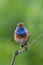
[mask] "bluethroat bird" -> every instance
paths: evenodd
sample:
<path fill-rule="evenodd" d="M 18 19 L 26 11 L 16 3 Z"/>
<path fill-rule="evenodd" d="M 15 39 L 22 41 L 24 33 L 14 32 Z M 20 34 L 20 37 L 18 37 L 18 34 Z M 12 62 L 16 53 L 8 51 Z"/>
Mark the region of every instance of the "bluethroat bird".
<path fill-rule="evenodd" d="M 27 30 L 24 25 L 25 24 L 21 22 L 19 23 L 18 23 L 16 28 L 14 32 L 14 40 L 22 46 L 20 47 L 23 47 L 27 45 L 27 41 L 29 40 L 30 36 L 29 32 Z"/>

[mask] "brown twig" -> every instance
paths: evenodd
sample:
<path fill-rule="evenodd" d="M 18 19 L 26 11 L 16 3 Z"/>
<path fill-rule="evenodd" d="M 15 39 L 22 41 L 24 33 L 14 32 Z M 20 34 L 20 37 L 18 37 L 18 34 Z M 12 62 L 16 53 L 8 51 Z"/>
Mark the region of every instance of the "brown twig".
<path fill-rule="evenodd" d="M 17 55 L 23 53 L 25 51 L 25 47 L 23 50 L 18 51 L 18 50 L 14 52 L 13 59 L 12 57 L 11 65 L 14 65 L 15 60 Z M 26 48 L 30 48 L 34 43 L 35 45 L 35 41 L 36 43 L 43 35 L 43 33 L 42 33 L 34 40 L 33 41 L 29 46 L 26 46 Z"/>

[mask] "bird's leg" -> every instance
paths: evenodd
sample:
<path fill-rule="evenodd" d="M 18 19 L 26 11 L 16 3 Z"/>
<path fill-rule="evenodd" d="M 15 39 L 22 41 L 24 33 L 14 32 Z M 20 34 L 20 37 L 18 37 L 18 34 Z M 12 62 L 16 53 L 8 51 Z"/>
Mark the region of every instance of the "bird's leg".
<path fill-rule="evenodd" d="M 27 47 L 28 49 L 27 44 L 27 43 L 25 43 L 25 51 L 27 51 Z"/>
<path fill-rule="evenodd" d="M 24 48 L 25 50 L 26 51 L 27 51 L 27 47 L 28 49 L 27 44 L 27 43 L 23 44 L 20 44 L 20 48 Z"/>

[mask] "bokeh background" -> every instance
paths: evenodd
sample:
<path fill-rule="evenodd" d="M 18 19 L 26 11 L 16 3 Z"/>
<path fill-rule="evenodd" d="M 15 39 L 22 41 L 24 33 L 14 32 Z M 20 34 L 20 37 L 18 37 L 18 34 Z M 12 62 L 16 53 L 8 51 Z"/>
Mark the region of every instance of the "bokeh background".
<path fill-rule="evenodd" d="M 0 0 L 0 65 L 10 65 L 14 51 L 18 49 L 19 51 L 20 49 L 20 45 L 19 45 L 14 41 L 13 37 L 13 33 L 16 27 L 17 23 L 19 23 L 21 20 L 25 25 L 25 26 L 30 33 L 30 40 L 28 41 L 28 45 L 40 34 L 43 32 L 43 0 Z M 34 44 L 30 49 L 29 47 L 28 51 L 21 54 L 17 56 L 15 61 L 15 65 L 43 65 L 43 37 L 42 37 L 38 40 L 39 41 L 35 43 L 37 44 Z"/>

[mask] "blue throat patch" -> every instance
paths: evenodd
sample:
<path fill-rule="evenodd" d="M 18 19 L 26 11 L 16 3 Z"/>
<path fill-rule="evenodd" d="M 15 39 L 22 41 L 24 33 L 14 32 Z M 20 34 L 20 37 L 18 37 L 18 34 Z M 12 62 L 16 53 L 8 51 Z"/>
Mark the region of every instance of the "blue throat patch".
<path fill-rule="evenodd" d="M 23 26 L 21 29 L 19 26 L 16 32 L 17 35 L 20 36 L 24 36 L 26 33 L 25 28 Z"/>

